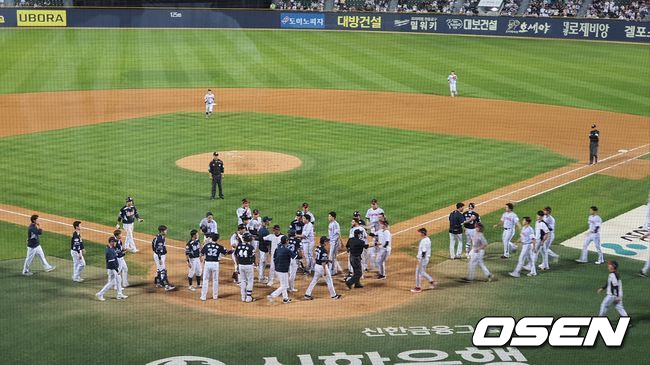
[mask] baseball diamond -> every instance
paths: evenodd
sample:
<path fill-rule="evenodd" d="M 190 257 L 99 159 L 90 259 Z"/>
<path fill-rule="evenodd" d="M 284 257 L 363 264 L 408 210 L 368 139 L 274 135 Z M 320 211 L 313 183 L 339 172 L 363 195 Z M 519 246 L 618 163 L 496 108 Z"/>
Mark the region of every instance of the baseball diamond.
<path fill-rule="evenodd" d="M 640 20 L 649 11 L 644 3 L 627 5 L 628 24 L 605 19 L 518 17 L 512 12 L 525 2 L 499 2 L 502 16 L 487 16 L 482 8 L 451 1 L 417 4 L 407 1 L 228 2 L 280 10 L 222 10 L 193 8 L 119 9 L 120 1 L 106 2 L 106 8 L 71 8 L 86 2 L 9 2 L 0 9 L 0 115 L 0 284 L 3 291 L 0 348 L 4 362 L 32 364 L 403 364 L 432 363 L 567 364 L 646 363 L 643 347 L 650 332 L 647 263 L 617 255 L 600 236 L 608 221 L 650 202 L 650 59 Z M 482 317 L 590 317 L 631 318 L 622 347 L 610 351 L 600 338 L 592 348 L 516 347 L 474 348 L 472 331 Z M 629 223 L 636 230 L 614 234 L 630 240 L 635 252 L 647 255 L 650 214 L 642 221 Z M 573 37 L 571 23 L 585 22 L 588 42 Z M 584 251 L 559 244 L 582 233 Z M 515 34 L 535 24 L 540 33 L 548 26 L 548 34 Z M 600 14 L 598 0 L 584 14 Z"/>

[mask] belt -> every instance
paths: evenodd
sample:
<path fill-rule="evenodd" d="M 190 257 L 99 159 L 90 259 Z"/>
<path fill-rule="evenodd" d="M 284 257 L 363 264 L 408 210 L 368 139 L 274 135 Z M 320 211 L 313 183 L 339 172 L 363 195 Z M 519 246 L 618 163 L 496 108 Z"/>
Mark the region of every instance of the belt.
<path fill-rule="evenodd" d="M 511 228 L 502 228 L 505 230 L 509 230 L 513 228 Z"/>

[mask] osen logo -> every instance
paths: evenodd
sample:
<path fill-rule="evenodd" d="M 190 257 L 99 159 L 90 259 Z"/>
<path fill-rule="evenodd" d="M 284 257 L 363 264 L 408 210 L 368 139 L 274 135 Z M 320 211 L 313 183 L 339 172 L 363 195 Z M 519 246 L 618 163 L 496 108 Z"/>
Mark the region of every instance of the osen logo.
<path fill-rule="evenodd" d="M 20 27 L 63 27 L 67 26 L 66 10 L 17 10 L 17 25 Z"/>

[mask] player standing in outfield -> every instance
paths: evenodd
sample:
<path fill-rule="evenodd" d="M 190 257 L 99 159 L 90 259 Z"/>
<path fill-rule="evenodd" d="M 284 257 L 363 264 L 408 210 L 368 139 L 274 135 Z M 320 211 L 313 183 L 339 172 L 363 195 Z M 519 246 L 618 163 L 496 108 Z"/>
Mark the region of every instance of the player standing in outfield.
<path fill-rule="evenodd" d="M 544 215 L 543 219 L 547 226 L 549 230 L 548 236 L 546 241 L 544 245 L 545 249 L 545 253 L 543 257 L 543 262 L 539 265 L 540 269 L 544 267 L 549 268 L 548 259 L 549 256 L 553 258 L 554 262 L 558 261 L 560 256 L 558 254 L 551 250 L 551 246 L 555 238 L 555 231 L 556 223 L 555 218 L 551 215 L 552 209 L 548 206 L 543 209 Z"/>
<path fill-rule="evenodd" d="M 40 216 L 36 215 L 32 215 L 30 218 L 31 223 L 27 232 L 27 252 L 22 274 L 26 276 L 30 276 L 34 274 L 30 271 L 30 267 L 33 260 L 34 256 L 38 256 L 45 271 L 50 272 L 55 269 L 55 266 L 50 265 L 47 261 L 40 243 L 40 235 L 42 235 L 43 231 L 40 227 L 38 220 Z"/>
<path fill-rule="evenodd" d="M 449 73 L 451 74 L 448 77 L 448 82 L 450 89 L 451 96 L 454 97 L 458 95 L 457 90 L 457 76 L 453 70 Z"/>
<path fill-rule="evenodd" d="M 201 286 L 202 273 L 200 257 L 201 257 L 201 246 L 197 230 L 190 230 L 190 239 L 187 243 L 185 249 L 186 260 L 188 265 L 188 282 L 189 284 L 188 289 L 192 291 L 196 290 L 193 285 L 193 278 L 196 276 L 197 287 Z M 210 238 L 214 233 L 204 236 L 204 244 L 211 240 Z"/>
<path fill-rule="evenodd" d="M 303 229 L 301 234 L 296 236 L 296 237 L 301 239 L 301 246 L 305 255 L 306 265 L 305 274 L 309 273 L 310 275 L 313 271 L 314 267 L 314 259 L 313 255 L 315 243 L 314 231 L 314 227 L 310 220 L 310 216 L 308 214 L 304 214 L 302 218 L 303 220 Z"/>
<path fill-rule="evenodd" d="M 100 301 L 105 301 L 104 294 L 113 287 L 117 293 L 116 299 L 121 300 L 129 297 L 123 294 L 123 289 L 121 286 L 121 281 L 118 274 L 119 266 L 114 248 L 116 241 L 115 237 L 109 237 L 108 244 L 105 251 L 105 256 L 108 279 L 107 283 L 99 292 L 95 294 L 96 298 Z"/>
<path fill-rule="evenodd" d="M 608 261 L 608 267 L 609 275 L 606 284 L 602 287 L 598 289 L 598 293 L 605 291 L 606 295 L 601 304 L 599 314 L 601 317 L 606 315 L 609 308 L 613 303 L 620 316 L 624 317 L 628 316 L 623 306 L 623 286 L 618 271 L 618 263 L 615 261 Z"/>
<path fill-rule="evenodd" d="M 386 262 L 388 257 L 391 253 L 392 247 L 392 237 L 390 232 L 388 229 L 388 223 L 385 221 L 381 221 L 377 235 L 377 239 L 378 249 L 377 254 L 376 265 L 378 270 L 377 279 L 386 279 Z"/>
<path fill-rule="evenodd" d="M 201 255 L 203 255 L 204 259 L 203 281 L 200 300 L 202 301 L 206 301 L 209 288 L 210 281 L 212 281 L 212 287 L 213 299 L 217 300 L 219 289 L 219 264 L 221 255 L 227 255 L 233 253 L 217 243 L 219 235 L 215 233 L 209 236 L 201 250 Z"/>
<path fill-rule="evenodd" d="M 456 205 L 456 210 L 452 211 L 449 216 L 449 235 L 450 243 L 449 247 L 450 257 L 452 260 L 461 258 L 463 243 L 462 235 L 463 233 L 463 225 L 465 221 L 465 218 L 462 211 L 465 203 L 459 202 Z"/>
<path fill-rule="evenodd" d="M 238 223 L 239 225 L 243 224 L 242 216 L 252 217 L 252 213 L 250 209 L 250 204 L 249 202 L 245 197 L 242 201 L 241 207 L 237 208 L 236 212 L 237 216 Z"/>
<path fill-rule="evenodd" d="M 589 245 L 593 242 L 595 246 L 596 250 L 598 254 L 598 258 L 595 262 L 595 264 L 604 264 L 604 258 L 601 247 L 600 238 L 600 232 L 602 223 L 602 219 L 598 215 L 598 209 L 595 205 L 590 208 L 590 214 L 588 220 L 589 229 L 584 243 L 580 258 L 574 261 L 581 263 L 587 263 L 588 257 L 588 249 Z"/>
<path fill-rule="evenodd" d="M 590 153 L 589 156 L 589 164 L 597 164 L 598 160 L 598 148 L 599 144 L 600 132 L 596 128 L 596 124 L 592 124 L 591 129 L 589 136 L 590 143 L 589 148 Z"/>
<path fill-rule="evenodd" d="M 133 199 L 130 197 L 126 197 L 126 205 L 121 208 L 118 216 L 117 223 L 115 228 L 119 230 L 121 222 L 126 234 L 125 249 L 130 251 L 134 253 L 138 252 L 135 243 L 133 234 L 135 218 L 136 219 L 141 222 L 145 221 L 139 217 L 137 208 L 134 205 Z"/>
<path fill-rule="evenodd" d="M 254 281 L 255 250 L 251 243 L 253 236 L 247 232 L 243 234 L 243 235 L 241 244 L 237 246 L 235 253 L 239 271 L 239 282 L 242 302 L 252 302 L 253 300 L 252 293 Z"/>
<path fill-rule="evenodd" d="M 471 249 L 473 236 L 475 233 L 475 228 L 476 224 L 481 222 L 480 217 L 478 213 L 474 211 L 475 207 L 475 203 L 470 202 L 468 205 L 468 209 L 463 213 L 464 219 L 463 227 L 465 232 L 465 248 L 466 258 L 468 258 Z"/>
<path fill-rule="evenodd" d="M 548 226 L 544 220 L 545 212 L 541 210 L 537 212 L 535 227 L 535 235 L 537 247 L 534 251 L 533 261 L 531 263 L 532 268 L 530 272 L 534 272 L 534 268 L 536 263 L 537 257 L 540 251 L 543 257 L 543 265 L 539 268 L 543 271 L 549 270 L 548 262 L 547 243 L 549 236 L 550 230 Z"/>
<path fill-rule="evenodd" d="M 210 88 L 209 90 L 208 88 L 207 93 L 204 97 L 205 111 L 205 117 L 207 118 L 211 116 L 212 115 L 215 102 L 215 96 Z"/>
<path fill-rule="evenodd" d="M 331 268 L 330 266 L 332 276 L 336 275 L 342 270 L 337 258 L 337 255 L 340 248 L 341 242 L 341 237 L 340 226 L 336 219 L 337 215 L 335 211 L 331 211 L 328 215 L 329 224 L 328 225 L 328 237 L 330 241 L 330 249 L 329 256 L 331 263 Z"/>
<path fill-rule="evenodd" d="M 487 245 L 487 241 L 483 234 L 484 228 L 481 222 L 476 225 L 476 232 L 474 236 L 472 250 L 470 253 L 470 258 L 468 268 L 468 276 L 462 280 L 467 283 L 473 282 L 475 278 L 475 273 L 477 266 L 480 268 L 486 277 L 488 282 L 492 281 L 492 275 L 484 263 L 483 259 L 485 252 L 484 250 Z"/>
<path fill-rule="evenodd" d="M 215 233 L 218 233 L 218 225 L 216 221 L 214 220 L 213 213 L 209 211 L 209 212 L 206 213 L 206 217 L 201 220 L 199 224 L 199 226 L 204 235 L 204 240 L 208 237 Z"/>
<path fill-rule="evenodd" d="M 516 251 L 517 246 L 511 242 L 516 232 L 516 227 L 521 227 L 518 216 L 514 212 L 514 205 L 511 203 L 507 203 L 505 206 L 505 211 L 502 215 L 500 222 L 494 225 L 494 229 L 499 226 L 503 226 L 502 240 L 504 249 L 504 253 L 501 257 L 502 259 L 506 259 L 510 257 L 510 251 Z"/>
<path fill-rule="evenodd" d="M 270 235 L 269 228 L 272 218 L 266 216 L 262 218 L 262 225 L 257 232 L 257 236 L 259 253 L 258 266 L 258 281 L 261 283 L 268 283 L 268 278 L 266 278 L 264 273 L 268 261 L 269 253 L 271 246 L 271 240 L 267 240 L 266 237 Z"/>
<path fill-rule="evenodd" d="M 269 276 L 267 286 L 271 287 L 276 276 L 275 266 L 275 262 L 274 258 L 276 249 L 279 247 L 280 243 L 282 237 L 284 237 L 281 233 L 281 229 L 279 225 L 274 225 L 272 229 L 272 234 L 266 236 L 264 239 L 271 242 L 270 250 L 269 255 L 270 253 L 270 263 Z"/>
<path fill-rule="evenodd" d="M 522 244 L 522 248 L 517 265 L 513 272 L 508 273 L 510 276 L 518 278 L 522 269 L 528 264 L 530 267 L 530 272 L 527 276 L 536 276 L 535 259 L 536 243 L 537 243 L 534 229 L 530 225 L 532 221 L 530 217 L 523 217 L 523 225 L 520 234 L 520 241 Z"/>
<path fill-rule="evenodd" d="M 320 239 L 320 245 L 316 248 L 315 255 L 315 261 L 314 276 L 304 296 L 305 299 L 309 300 L 313 300 L 312 291 L 322 276 L 324 276 L 331 299 L 337 300 L 341 298 L 341 295 L 337 295 L 333 283 L 329 266 L 329 261 L 328 250 L 325 244 L 330 241 L 328 237 L 322 236 Z"/>
<path fill-rule="evenodd" d="M 222 188 L 222 176 L 224 173 L 224 164 L 222 160 L 217 156 L 219 156 L 218 152 L 213 152 L 213 160 L 210 162 L 208 170 L 211 176 L 211 182 L 212 180 L 211 189 L 211 199 L 214 200 L 216 195 L 216 190 L 218 186 L 219 192 L 219 198 L 224 199 Z"/>
<path fill-rule="evenodd" d="M 168 280 L 168 275 L 166 267 L 166 256 L 167 252 L 166 245 L 167 226 L 161 224 L 158 228 L 158 234 L 152 241 L 153 258 L 157 268 L 157 275 L 155 279 L 155 282 L 158 287 L 164 287 L 167 292 L 176 288 L 170 284 Z"/>
<path fill-rule="evenodd" d="M 289 273 L 291 261 L 296 259 L 296 253 L 288 248 L 288 240 L 286 236 L 281 236 L 280 244 L 275 251 L 273 257 L 275 269 L 280 283 L 280 286 L 266 298 L 271 301 L 279 295 L 283 295 L 283 304 L 291 303 L 291 300 L 288 295 L 289 281 Z"/>
<path fill-rule="evenodd" d="M 297 292 L 297 289 L 295 287 L 295 281 L 297 270 L 299 265 L 298 263 L 302 258 L 301 252 L 302 250 L 301 244 L 302 240 L 296 236 L 295 232 L 291 228 L 288 232 L 288 242 L 286 246 L 293 254 L 290 263 L 289 269 L 288 284 L 290 292 Z M 277 273 L 277 266 L 276 271 Z"/>
<path fill-rule="evenodd" d="M 116 240 L 115 246 L 114 248 L 116 255 L 118 263 L 118 275 L 120 276 L 122 287 L 125 288 L 129 286 L 128 279 L 128 267 L 125 260 L 126 249 L 124 247 L 121 235 L 121 230 L 118 229 L 113 232 L 113 236 Z"/>
<path fill-rule="evenodd" d="M 238 245 L 243 242 L 242 237 L 246 231 L 246 227 L 243 223 L 238 225 L 237 231 L 231 235 L 230 240 L 231 250 L 228 251 L 231 253 L 234 267 L 234 270 L 232 276 L 234 283 L 238 284 L 239 282 L 238 267 L 235 255 L 235 251 Z"/>
<path fill-rule="evenodd" d="M 415 288 L 411 289 L 411 292 L 416 293 L 422 292 L 421 285 L 421 278 L 425 278 L 429 283 L 432 289 L 435 288 L 436 283 L 430 275 L 426 271 L 427 266 L 429 262 L 431 254 L 431 242 L 426 228 L 419 228 L 418 231 L 422 237 L 420 241 L 419 246 L 418 253 L 416 257 L 418 261 L 415 274 Z"/>
<path fill-rule="evenodd" d="M 72 280 L 76 282 L 82 282 L 85 280 L 81 278 L 81 274 L 86 265 L 84 256 L 85 254 L 85 249 L 81 235 L 80 230 L 81 221 L 74 221 L 73 224 L 74 231 L 72 235 L 71 242 L 71 254 L 73 261 L 73 269 Z"/>

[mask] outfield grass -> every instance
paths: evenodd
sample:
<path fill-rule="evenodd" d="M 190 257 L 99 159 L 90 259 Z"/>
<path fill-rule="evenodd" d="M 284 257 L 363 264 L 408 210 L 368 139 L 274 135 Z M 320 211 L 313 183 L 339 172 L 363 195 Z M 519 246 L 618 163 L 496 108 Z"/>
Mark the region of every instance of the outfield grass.
<path fill-rule="evenodd" d="M 446 76 L 453 68 L 459 75 L 459 93 L 464 96 L 531 102 L 649 115 L 647 82 L 650 78 L 650 49 L 644 45 L 603 43 L 563 40 L 543 40 L 345 32 L 222 30 L 146 30 L 142 29 L 26 30 L 0 31 L 0 63 L 6 66 L 0 77 L 0 93 L 101 89 L 191 87 L 274 87 L 375 90 L 424 93 L 448 95 Z"/>
<path fill-rule="evenodd" d="M 159 224 L 168 224 L 171 237 L 186 238 L 186 232 L 195 227 L 207 211 L 213 211 L 222 231 L 228 234 L 235 229 L 235 211 L 244 196 L 262 213 L 276 218 L 275 222 L 284 226 L 304 201 L 309 202 L 321 223 L 318 228 L 324 234 L 327 211 L 339 211 L 343 225 L 354 210 L 366 210 L 371 198 L 378 198 L 391 221 L 401 221 L 449 205 L 452 201 L 466 199 L 569 163 L 568 159 L 540 147 L 506 144 L 499 141 L 431 134 L 401 130 L 260 114 L 240 113 L 220 114 L 207 124 L 200 114 L 168 115 L 4 138 L 0 140 L 0 173 L 3 177 L 0 187 L 4 192 L 1 202 L 109 225 L 113 224 L 126 196 L 133 196 L 145 222 L 138 229 L 153 232 Z M 248 176 L 228 175 L 228 165 L 224 181 L 226 200 L 209 201 L 210 182 L 207 173 L 190 172 L 176 167 L 175 161 L 185 156 L 216 150 L 261 150 L 289 153 L 303 160 L 301 168 L 284 173 Z M 468 185 L 464 183 L 464 174 L 491 165 L 491 170 Z M 482 157 L 456 153 L 469 145 L 482 153 Z M 369 142 L 359 144 L 359 136 Z"/>

